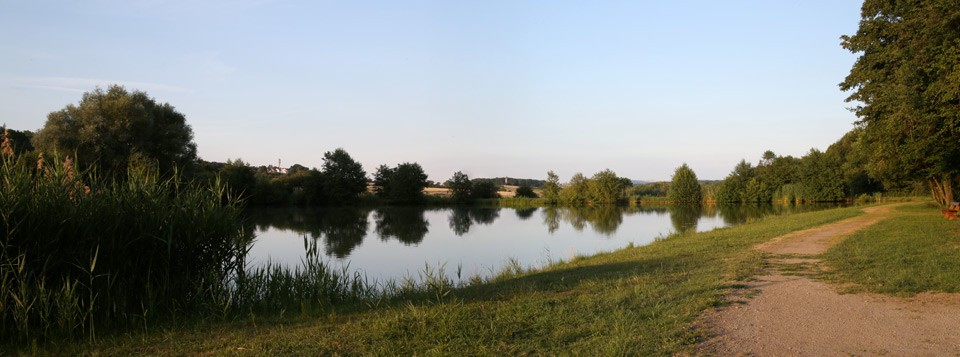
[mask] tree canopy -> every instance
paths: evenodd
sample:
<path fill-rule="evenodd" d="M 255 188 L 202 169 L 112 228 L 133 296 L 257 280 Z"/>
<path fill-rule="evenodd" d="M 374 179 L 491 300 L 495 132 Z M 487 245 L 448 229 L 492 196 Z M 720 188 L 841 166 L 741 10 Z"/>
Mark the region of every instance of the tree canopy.
<path fill-rule="evenodd" d="M 341 147 L 331 152 L 324 153 L 323 174 L 323 183 L 325 195 L 329 203 L 339 204 L 354 201 L 362 193 L 366 191 L 367 181 L 366 173 L 363 169 L 362 164 L 356 161 Z"/>
<path fill-rule="evenodd" d="M 862 138 L 871 162 L 871 171 L 885 181 L 926 180 L 933 190 L 935 198 L 942 203 L 953 199 L 953 189 L 960 176 L 960 8 L 956 0 L 911 1 L 899 0 L 867 0 L 863 3 L 859 28 L 854 36 L 842 36 L 842 47 L 859 55 L 849 74 L 840 85 L 841 89 L 852 92 L 846 101 L 860 103 L 853 109 L 859 118 L 858 125 L 863 128 Z"/>
<path fill-rule="evenodd" d="M 374 183 L 377 188 L 377 195 L 389 201 L 396 203 L 412 203 L 424 200 L 422 190 L 427 187 L 427 175 L 418 163 L 403 163 L 394 168 L 383 165 L 379 166 L 374 176 Z"/>
<path fill-rule="evenodd" d="M 530 186 L 522 185 L 517 188 L 515 193 L 515 197 L 522 198 L 537 198 L 538 196 L 535 192 Z"/>
<path fill-rule="evenodd" d="M 459 202 L 465 202 L 470 198 L 472 185 L 468 176 L 460 171 L 458 171 L 453 174 L 452 178 L 448 181 L 447 186 L 451 191 L 453 200 Z"/>
<path fill-rule="evenodd" d="M 156 165 L 161 173 L 169 173 L 176 167 L 192 165 L 197 161 L 196 146 L 193 140 L 193 133 L 184 116 L 168 103 L 159 104 L 144 92 L 138 91 L 129 92 L 121 86 L 114 85 L 105 90 L 98 88 L 93 91 L 84 93 L 78 105 L 71 104 L 60 110 L 50 113 L 44 126 L 36 135 L 34 145 L 42 151 L 72 155 L 76 154 L 78 164 L 85 166 L 96 164 L 102 173 L 123 176 L 131 165 Z"/>
<path fill-rule="evenodd" d="M 547 203 L 557 203 L 560 199 L 560 193 L 561 189 L 559 180 L 559 176 L 552 171 L 548 171 L 547 175 L 547 179 L 542 187 L 543 192 L 543 196 Z"/>
<path fill-rule="evenodd" d="M 624 180 L 618 177 L 611 169 L 606 169 L 595 174 L 589 181 L 589 196 L 594 203 L 599 203 L 610 204 L 615 203 L 623 197 L 629 180 Z"/>
<path fill-rule="evenodd" d="M 700 203 L 702 199 L 702 193 L 700 185 L 696 175 L 692 169 L 685 163 L 676 169 L 672 178 L 671 185 L 668 194 L 669 199 L 677 203 Z"/>

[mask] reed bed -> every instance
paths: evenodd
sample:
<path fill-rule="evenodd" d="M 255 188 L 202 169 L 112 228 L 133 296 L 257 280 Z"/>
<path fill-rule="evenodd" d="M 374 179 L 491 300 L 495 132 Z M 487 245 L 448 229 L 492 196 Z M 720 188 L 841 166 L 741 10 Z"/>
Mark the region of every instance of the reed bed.
<path fill-rule="evenodd" d="M 41 155 L 35 165 L 22 158 L 5 157 L 0 172 L 0 271 L 0 336 L 7 338 L 32 339 L 54 335 L 74 335 L 81 331 L 92 339 L 96 337 L 96 327 L 131 323 L 142 324 L 154 316 L 175 316 L 180 313 L 208 309 L 222 310 L 216 297 L 225 295 L 225 282 L 241 268 L 248 238 L 239 223 L 239 209 L 234 198 L 226 196 L 222 186 L 192 187 L 179 183 L 176 176 L 161 180 L 157 174 L 145 171 L 132 172 L 123 181 L 101 179 L 92 171 L 79 172 L 70 158 L 45 161 Z"/>
<path fill-rule="evenodd" d="M 275 263 L 248 268 L 245 258 L 252 242 L 254 229 L 246 229 L 241 217 L 242 202 L 217 180 L 208 184 L 181 183 L 177 175 L 161 179 L 156 172 L 132 171 L 122 180 L 105 180 L 92 171 L 79 172 L 70 158 L 31 161 L 4 155 L 0 169 L 0 320 L 0 340 L 21 344 L 85 337 L 93 342 L 102 331 L 123 332 L 164 324 L 211 319 L 230 319 L 252 315 L 319 315 L 339 309 L 360 309 L 394 297 L 446 293 L 454 284 L 439 271 L 427 269 L 419 280 L 379 283 L 345 267 L 338 269 L 321 259 L 316 246 L 307 245 L 308 255 L 301 265 L 292 269 Z"/>

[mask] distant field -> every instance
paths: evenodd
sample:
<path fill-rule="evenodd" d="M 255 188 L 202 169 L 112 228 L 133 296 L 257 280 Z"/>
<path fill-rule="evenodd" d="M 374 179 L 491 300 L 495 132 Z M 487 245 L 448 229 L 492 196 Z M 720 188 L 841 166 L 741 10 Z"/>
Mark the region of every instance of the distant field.
<path fill-rule="evenodd" d="M 449 197 L 451 194 L 450 189 L 446 188 L 429 187 L 423 190 L 424 194 L 432 196 L 441 197 Z M 508 198 L 515 197 L 517 188 L 520 186 L 508 185 L 502 185 L 498 187 L 498 194 L 504 198 Z M 538 195 L 542 194 L 541 190 L 535 187 L 534 190 Z"/>

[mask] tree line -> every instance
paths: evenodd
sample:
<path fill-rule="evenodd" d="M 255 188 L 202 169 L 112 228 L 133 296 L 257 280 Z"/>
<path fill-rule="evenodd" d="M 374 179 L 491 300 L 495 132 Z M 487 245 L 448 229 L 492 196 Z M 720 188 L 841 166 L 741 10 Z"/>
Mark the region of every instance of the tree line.
<path fill-rule="evenodd" d="M 691 182 L 692 170 L 684 164 L 674 175 L 674 181 L 630 188 L 630 182 L 607 169 L 589 178 L 578 172 L 563 187 L 554 173 L 548 173 L 547 181 L 514 181 L 522 186 L 539 187 L 545 202 L 563 204 L 610 203 L 633 198 L 662 197 L 676 201 L 763 202 L 774 201 L 831 201 L 870 196 L 880 193 L 915 193 L 921 185 L 941 205 L 956 200 L 955 190 L 960 182 L 960 91 L 960 10 L 954 0 L 911 2 L 867 0 L 863 3 L 859 28 L 853 36 L 843 36 L 841 46 L 859 56 L 839 88 L 850 93 L 847 99 L 858 118 L 855 128 L 824 151 L 813 149 L 801 157 L 782 156 L 767 150 L 756 165 L 742 160 L 721 183 Z M 282 178 L 269 176 L 238 160 L 221 165 L 201 162 L 197 157 L 192 130 L 181 113 L 168 103 L 159 103 L 142 91 L 129 92 L 116 84 L 105 90 L 99 88 L 84 94 L 80 102 L 49 114 L 43 128 L 36 133 L 8 130 L 5 139 L 4 155 L 37 155 L 58 152 L 73 156 L 79 165 L 95 167 L 100 174 L 122 177 L 132 168 L 150 168 L 165 176 L 200 177 L 216 169 L 240 192 L 247 193 L 251 201 L 278 201 L 339 204 L 356 201 L 366 188 L 365 172 L 341 148 L 325 155 L 323 169 L 290 168 L 293 173 Z M 422 189 L 430 184 L 418 163 L 405 163 L 392 167 L 380 166 L 373 175 L 376 196 L 391 202 L 422 202 Z M 470 197 L 479 197 L 482 186 L 471 185 Z M 465 197 L 461 186 L 458 197 Z"/>

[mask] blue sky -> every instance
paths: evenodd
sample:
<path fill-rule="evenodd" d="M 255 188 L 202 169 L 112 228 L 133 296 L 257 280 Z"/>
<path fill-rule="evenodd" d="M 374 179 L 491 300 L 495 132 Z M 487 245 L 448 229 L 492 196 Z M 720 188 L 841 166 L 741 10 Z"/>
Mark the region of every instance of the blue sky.
<path fill-rule="evenodd" d="M 702 179 L 723 179 L 742 158 L 755 163 L 765 150 L 799 157 L 813 148 L 825 149 L 853 127 L 855 119 L 838 86 L 857 57 L 841 48 L 839 36 L 856 32 L 861 2 L 855 1 L 453 1 L 99 1 L 2 0 L 0 8 L 0 121 L 17 130 L 37 130 L 43 126 L 47 114 L 79 101 L 83 92 L 116 83 L 142 91 L 186 114 L 203 160 L 220 161 L 238 157 L 255 165 L 282 163 L 320 167 L 323 153 L 342 146 L 371 173 L 381 164 L 419 161 L 433 180 L 443 181 L 459 169 L 473 177 L 501 176 L 543 178 L 552 169 L 564 180 L 579 171 L 589 176 L 607 167 L 630 179 L 668 180 L 677 166 L 687 162 Z"/>

